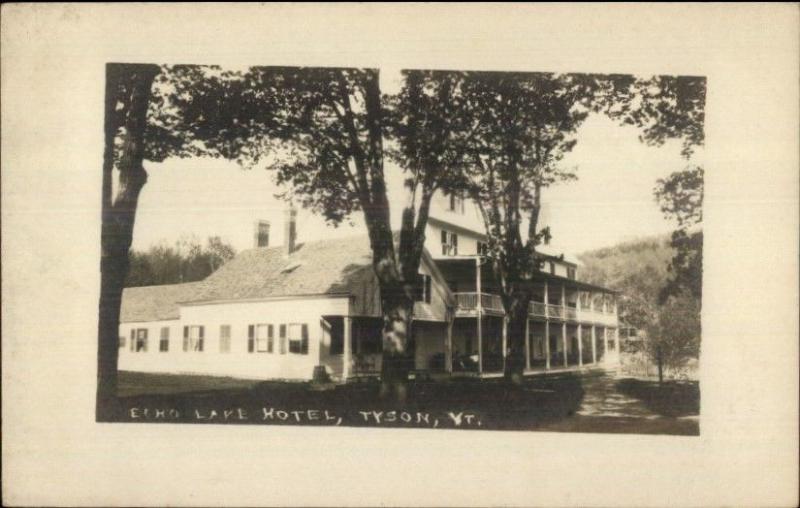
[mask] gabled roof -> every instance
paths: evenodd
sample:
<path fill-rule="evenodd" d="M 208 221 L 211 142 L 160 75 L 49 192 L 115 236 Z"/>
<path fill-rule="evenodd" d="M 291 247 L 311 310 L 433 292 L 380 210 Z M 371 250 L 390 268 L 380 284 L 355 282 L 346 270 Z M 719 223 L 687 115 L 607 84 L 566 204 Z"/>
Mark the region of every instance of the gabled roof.
<path fill-rule="evenodd" d="M 178 319 L 180 305 L 198 305 L 210 303 L 310 296 L 344 296 L 353 297 L 351 311 L 356 315 L 380 315 L 380 298 L 378 282 L 372 267 L 372 253 L 367 235 L 300 243 L 288 258 L 283 247 L 257 248 L 242 251 L 203 281 L 183 284 L 124 289 L 121 322 Z M 424 250 L 422 263 L 446 291 L 445 299 L 450 305 L 454 305 L 454 298 L 429 253 Z M 420 319 L 444 319 L 425 304 L 416 306 Z"/>
<path fill-rule="evenodd" d="M 120 322 L 138 322 L 179 319 L 179 307 L 178 302 L 194 296 L 203 282 L 192 282 L 188 283 L 167 285 L 124 288 L 122 296 Z"/>
<path fill-rule="evenodd" d="M 309 242 L 299 244 L 289 257 L 285 256 L 283 247 L 257 248 L 243 251 L 204 280 L 193 298 L 184 301 L 190 303 L 319 295 L 343 295 L 367 298 L 377 298 L 369 295 L 377 292 L 377 283 L 372 267 L 372 253 L 367 235 L 342 238 Z M 445 282 L 428 252 L 424 250 L 422 261 L 438 280 Z"/>
<path fill-rule="evenodd" d="M 241 252 L 204 280 L 193 298 L 187 299 L 186 303 L 317 295 L 348 295 L 363 276 L 362 271 L 366 268 L 371 268 L 371 250 L 366 236 L 354 237 L 299 243 L 288 258 L 282 246 L 250 249 Z"/>

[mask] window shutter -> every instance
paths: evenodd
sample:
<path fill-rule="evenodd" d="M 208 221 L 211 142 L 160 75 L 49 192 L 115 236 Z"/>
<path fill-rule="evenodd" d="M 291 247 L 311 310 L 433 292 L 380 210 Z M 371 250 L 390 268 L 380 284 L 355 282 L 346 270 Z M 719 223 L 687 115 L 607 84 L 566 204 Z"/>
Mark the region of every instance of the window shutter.
<path fill-rule="evenodd" d="M 130 349 L 132 352 L 135 351 L 136 334 L 136 330 L 131 328 L 131 332 Z"/>
<path fill-rule="evenodd" d="M 204 341 L 204 326 L 200 326 L 199 329 L 199 338 L 198 351 L 202 352 L 203 351 Z"/>
<path fill-rule="evenodd" d="M 452 241 L 453 255 L 457 255 L 458 253 L 458 235 L 454 233 L 451 235 Z"/>
<path fill-rule="evenodd" d="M 148 329 L 143 329 L 143 351 L 146 352 L 148 351 Z"/>
<path fill-rule="evenodd" d="M 301 328 L 302 339 L 301 344 L 301 354 L 308 354 L 309 341 L 308 332 L 308 325 L 304 323 Z"/>
<path fill-rule="evenodd" d="M 445 245 L 448 243 L 448 236 L 447 231 L 443 230 L 441 232 L 441 243 Z"/>
<path fill-rule="evenodd" d="M 184 352 L 188 352 L 189 348 L 189 328 L 188 326 L 184 326 L 183 331 L 183 350 Z"/>
<path fill-rule="evenodd" d="M 254 325 L 248 325 L 248 352 L 253 354 L 254 350 Z"/>
<path fill-rule="evenodd" d="M 279 342 L 280 354 L 286 354 L 286 324 L 279 324 Z"/>

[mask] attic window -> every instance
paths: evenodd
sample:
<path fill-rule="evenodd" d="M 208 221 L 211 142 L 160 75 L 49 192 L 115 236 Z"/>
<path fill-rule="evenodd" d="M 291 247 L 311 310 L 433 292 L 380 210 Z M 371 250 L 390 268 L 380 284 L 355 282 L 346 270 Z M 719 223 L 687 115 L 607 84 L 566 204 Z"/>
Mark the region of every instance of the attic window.
<path fill-rule="evenodd" d="M 286 266 L 281 272 L 282 273 L 286 274 L 290 273 L 294 271 L 302 265 L 302 263 L 300 262 L 293 262 Z"/>

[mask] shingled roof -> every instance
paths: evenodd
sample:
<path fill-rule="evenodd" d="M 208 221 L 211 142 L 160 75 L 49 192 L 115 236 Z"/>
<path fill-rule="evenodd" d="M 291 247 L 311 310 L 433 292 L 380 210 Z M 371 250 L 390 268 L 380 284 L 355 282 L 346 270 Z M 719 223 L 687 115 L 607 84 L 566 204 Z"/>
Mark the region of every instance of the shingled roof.
<path fill-rule="evenodd" d="M 179 318 L 179 307 L 178 302 L 195 297 L 202 282 L 190 282 L 192 283 L 125 288 L 122 297 L 120 322 L 138 322 L 177 319 Z"/>
<path fill-rule="evenodd" d="M 122 321 L 146 321 L 179 318 L 179 304 L 195 305 L 210 302 L 265 299 L 269 298 L 320 295 L 347 295 L 353 297 L 351 310 L 357 315 L 380 315 L 379 285 L 372 269 L 372 254 L 367 235 L 300 243 L 288 258 L 282 246 L 250 249 L 242 251 L 203 281 L 176 285 L 129 288 L 123 293 Z M 414 309 L 419 319 L 441 319 L 428 305 L 418 303 Z M 431 257 L 425 251 L 423 260 L 439 280 L 443 280 Z"/>
<path fill-rule="evenodd" d="M 243 251 L 204 280 L 193 298 L 186 299 L 186 303 L 207 301 L 253 299 L 291 296 L 349 294 L 358 280 L 363 277 L 362 271 L 371 267 L 371 252 L 366 236 L 322 240 L 298 244 L 289 257 L 285 256 L 283 247 L 256 248 Z"/>

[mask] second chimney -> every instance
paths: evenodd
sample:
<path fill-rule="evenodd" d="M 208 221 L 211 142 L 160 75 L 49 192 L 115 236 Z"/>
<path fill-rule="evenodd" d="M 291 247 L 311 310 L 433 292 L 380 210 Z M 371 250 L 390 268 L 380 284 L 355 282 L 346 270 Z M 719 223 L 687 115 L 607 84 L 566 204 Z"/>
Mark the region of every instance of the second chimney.
<path fill-rule="evenodd" d="M 296 241 L 296 221 L 297 211 L 291 204 L 284 212 L 284 254 L 287 258 L 294 250 Z"/>
<path fill-rule="evenodd" d="M 259 220 L 255 222 L 254 233 L 254 247 L 258 248 L 263 247 L 268 247 L 269 245 L 270 222 L 265 220 Z"/>

